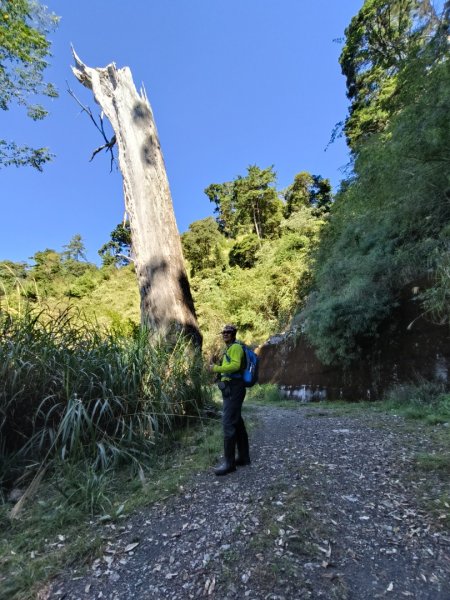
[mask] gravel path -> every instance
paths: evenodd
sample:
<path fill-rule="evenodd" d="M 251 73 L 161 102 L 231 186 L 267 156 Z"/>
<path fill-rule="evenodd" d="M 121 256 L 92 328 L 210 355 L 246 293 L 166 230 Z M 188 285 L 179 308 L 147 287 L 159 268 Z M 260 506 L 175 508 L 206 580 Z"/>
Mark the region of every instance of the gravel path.
<path fill-rule="evenodd" d="M 428 448 L 427 430 L 416 424 L 413 429 L 405 427 L 403 419 L 360 411 L 347 416 L 313 406 L 298 410 L 260 407 L 250 412 L 257 423 L 250 435 L 252 465 L 220 479 L 211 472 L 197 474 L 182 494 L 130 517 L 123 526 L 112 524 L 107 527 L 104 556 L 90 565 L 88 571 L 73 571 L 57 581 L 41 598 L 126 600 L 133 599 L 185 599 L 198 598 L 268 600 L 324 599 L 329 600 L 369 600 L 377 598 L 428 600 L 450 600 L 450 532 L 440 525 L 444 521 L 421 510 L 418 498 L 427 493 L 432 500 L 442 484 L 433 476 L 414 469 L 414 453 Z"/>

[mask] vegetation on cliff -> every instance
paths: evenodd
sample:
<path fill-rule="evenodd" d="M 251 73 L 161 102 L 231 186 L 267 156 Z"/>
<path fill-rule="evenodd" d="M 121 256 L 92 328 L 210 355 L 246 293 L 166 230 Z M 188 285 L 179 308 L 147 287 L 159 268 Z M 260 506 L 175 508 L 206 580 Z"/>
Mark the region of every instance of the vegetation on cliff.
<path fill-rule="evenodd" d="M 448 15 L 444 14 L 439 21 L 431 7 L 419 2 L 387 2 L 368 0 L 347 31 L 347 42 L 341 57 L 352 103 L 345 130 L 352 148 L 353 173 L 342 185 L 330 213 L 329 224 L 317 254 L 313 288 L 302 316 L 306 333 L 325 363 L 349 364 L 377 335 L 381 322 L 389 318 L 398 301 L 401 288 L 408 283 L 427 278 L 430 286 L 421 296 L 425 313 L 441 320 L 448 320 L 448 286 L 450 193 L 449 146 L 450 116 L 450 66 L 448 52 Z M 368 13 L 384 24 L 390 10 L 391 23 L 399 27 L 382 29 L 383 45 L 368 21 Z M 409 10 L 401 14 L 408 24 L 401 28 L 398 19 L 406 4 Z"/>

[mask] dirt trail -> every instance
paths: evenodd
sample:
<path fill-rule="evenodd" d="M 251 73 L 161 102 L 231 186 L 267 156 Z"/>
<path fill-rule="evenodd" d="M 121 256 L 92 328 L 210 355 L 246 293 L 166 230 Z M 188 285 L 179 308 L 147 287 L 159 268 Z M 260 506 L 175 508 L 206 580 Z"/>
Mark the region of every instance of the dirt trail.
<path fill-rule="evenodd" d="M 112 524 L 105 530 L 107 539 L 103 558 L 90 565 L 87 572 L 75 570 L 56 582 L 42 598 L 89 599 L 183 599 L 198 598 L 268 600 L 324 599 L 365 600 L 380 598 L 427 600 L 450 600 L 450 532 L 441 527 L 439 518 L 421 510 L 418 498 L 426 493 L 432 497 L 439 492 L 439 482 L 433 476 L 414 469 L 414 453 L 428 448 L 427 431 L 418 424 L 411 429 L 398 417 L 362 412 L 346 415 L 313 406 L 298 410 L 261 407 L 250 410 L 257 423 L 250 435 L 253 464 L 223 478 L 216 478 L 212 472 L 199 473 L 181 495 L 133 516 L 122 526 Z"/>

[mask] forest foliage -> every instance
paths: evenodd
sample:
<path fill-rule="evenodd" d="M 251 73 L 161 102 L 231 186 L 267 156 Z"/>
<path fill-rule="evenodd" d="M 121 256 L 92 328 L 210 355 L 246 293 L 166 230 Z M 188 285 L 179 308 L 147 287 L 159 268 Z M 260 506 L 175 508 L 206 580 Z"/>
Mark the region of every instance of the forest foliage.
<path fill-rule="evenodd" d="M 346 30 L 346 43 L 341 56 L 342 69 L 347 75 L 348 95 L 352 102 L 344 130 L 352 149 L 353 173 L 342 185 L 331 210 L 328 225 L 320 245 L 315 268 L 313 288 L 302 316 L 304 330 L 324 362 L 348 365 L 364 351 L 379 334 L 381 324 L 389 319 L 398 303 L 401 289 L 407 284 L 420 281 L 423 292 L 420 299 L 425 313 L 431 318 L 448 321 L 450 182 L 450 78 L 448 44 L 448 4 L 439 19 L 429 2 L 369 0 Z"/>
<path fill-rule="evenodd" d="M 19 263 L 6 260 L 0 263 L 0 305 L 2 310 L 16 316 L 26 312 L 28 308 L 38 311 L 45 307 L 57 311 L 72 307 L 92 321 L 97 322 L 99 326 L 108 326 L 124 333 L 133 331 L 139 322 L 139 294 L 132 262 L 122 268 L 122 254 L 115 261 L 110 251 L 104 252 L 104 247 L 99 251 L 105 262 L 101 267 L 84 259 L 85 247 L 80 235 L 76 234 L 61 251 L 48 248 L 37 252 L 31 257 L 29 263 Z"/>
<path fill-rule="evenodd" d="M 182 236 L 183 251 L 190 267 L 191 284 L 199 320 L 207 348 L 214 348 L 219 342 L 220 323 L 232 322 L 237 325 L 240 337 L 247 342 L 255 344 L 263 342 L 272 334 L 288 326 L 293 315 L 303 304 L 309 288 L 313 266 L 313 255 L 319 241 L 321 232 L 326 222 L 326 208 L 331 202 L 331 188 L 328 180 L 304 172 L 299 174 L 286 190 L 276 190 L 276 174 L 272 166 L 264 169 L 252 164 L 245 175 L 240 175 L 233 181 L 210 185 L 204 192 L 215 205 L 216 222 L 210 217 L 192 224 Z M 298 192 L 298 176 L 305 179 L 301 198 Z M 323 198 L 318 202 L 318 181 L 324 189 Z"/>
<path fill-rule="evenodd" d="M 54 99 L 58 95 L 55 86 L 44 79 L 44 72 L 48 64 L 51 45 L 47 35 L 57 26 L 59 17 L 48 11 L 47 7 L 34 0 L 1 0 L 0 5 L 0 109 L 6 111 L 14 104 L 25 107 L 27 116 L 34 120 L 42 120 L 48 113 L 39 100 L 43 95 Z M 50 160 L 52 156 L 47 148 L 33 148 L 27 145 L 22 145 L 13 140 L 0 139 L 0 168 L 11 165 L 20 166 L 31 166 L 41 171 L 44 164 Z"/>
<path fill-rule="evenodd" d="M 276 174 L 273 167 L 262 169 L 252 164 L 244 177 L 239 175 L 234 181 L 210 186 L 205 192 L 210 198 L 211 188 L 215 190 L 217 219 L 210 217 L 192 223 L 181 238 L 206 353 L 215 350 L 220 340 L 218 333 L 223 322 L 234 322 L 239 328 L 240 337 L 253 344 L 262 343 L 272 334 L 287 326 L 296 310 L 303 305 L 312 276 L 313 254 L 319 242 L 331 201 L 331 187 L 328 180 L 302 171 L 286 190 L 276 190 Z M 116 330 L 132 332 L 139 322 L 139 297 L 134 270 L 128 223 L 121 223 L 111 233 L 111 238 L 98 250 L 103 264 L 98 266 L 85 260 L 85 248 L 80 235 L 76 234 L 61 251 L 46 249 L 35 253 L 29 263 L 0 262 L 0 303 L 17 314 L 24 302 L 29 302 L 37 309 L 45 305 L 62 309 L 72 305 L 103 325 L 113 326 Z"/>
<path fill-rule="evenodd" d="M 275 168 L 249 165 L 246 172 L 229 181 L 210 184 L 206 189 L 205 208 L 208 200 L 214 205 L 214 215 L 193 223 L 181 238 L 206 353 L 213 352 L 219 343 L 218 331 L 224 322 L 235 322 L 242 340 L 255 345 L 287 327 L 295 319 L 324 362 L 350 365 L 379 334 L 381 325 L 391 318 L 404 285 L 421 280 L 423 311 L 431 318 L 448 321 L 450 262 L 449 230 L 450 202 L 450 106 L 450 79 L 448 53 L 448 2 L 442 15 L 437 15 L 429 2 L 367 0 L 348 26 L 340 61 L 346 79 L 350 106 L 344 129 L 351 151 L 351 172 L 333 198 L 329 179 L 300 170 L 285 190 L 278 189 Z M 130 330 L 138 321 L 138 295 L 134 278 L 128 223 L 118 225 L 100 251 L 103 263 L 100 268 L 83 260 L 82 240 L 75 235 L 63 252 L 48 249 L 35 253 L 32 265 L 0 263 L 3 303 L 12 301 L 12 292 L 33 302 L 73 303 L 102 322 Z"/>
<path fill-rule="evenodd" d="M 201 325 L 212 345 L 214 324 L 227 317 L 237 323 L 246 341 L 260 342 L 268 334 L 287 326 L 292 319 L 312 343 L 323 363 L 348 366 L 370 347 L 398 305 L 402 289 L 420 283 L 418 300 L 426 317 L 441 322 L 449 322 L 450 274 L 449 215 L 450 207 L 450 82 L 448 42 L 450 2 L 439 15 L 431 2 L 415 0 L 367 0 L 348 26 L 340 60 L 351 106 L 342 128 L 351 150 L 350 173 L 333 199 L 328 180 L 300 171 L 286 191 L 276 192 L 274 168 L 249 167 L 247 175 L 233 181 L 210 185 L 204 192 L 215 205 L 217 231 L 211 219 L 193 224 L 183 238 L 184 251 L 191 264 L 192 283 Z M 209 231 L 211 252 L 202 252 L 200 261 L 190 252 L 202 226 Z"/>

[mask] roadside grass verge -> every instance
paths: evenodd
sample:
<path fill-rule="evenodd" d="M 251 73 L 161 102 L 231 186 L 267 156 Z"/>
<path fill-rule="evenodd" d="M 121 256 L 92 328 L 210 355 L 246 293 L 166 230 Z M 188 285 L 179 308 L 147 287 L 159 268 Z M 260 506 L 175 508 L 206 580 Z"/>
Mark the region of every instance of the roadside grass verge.
<path fill-rule="evenodd" d="M 383 400 L 354 402 L 337 400 L 336 401 L 302 402 L 284 398 L 277 385 L 273 384 L 256 385 L 247 392 L 246 403 L 258 405 L 273 406 L 284 408 L 314 409 L 308 416 L 313 417 L 322 416 L 358 414 L 365 411 L 389 413 L 395 413 L 411 420 L 421 421 L 429 425 L 445 425 L 450 422 L 450 394 L 445 392 L 443 386 L 438 383 L 424 381 L 417 384 L 397 386 L 393 388 L 388 392 Z"/>
<path fill-rule="evenodd" d="M 88 465 L 88 472 L 103 473 L 127 463 L 137 471 L 141 463 L 164 438 L 166 434 L 185 426 L 189 420 L 199 417 L 210 395 L 200 355 L 184 337 L 175 335 L 170 339 L 163 339 L 144 329 L 136 329 L 131 335 L 112 330 L 101 330 L 97 324 L 85 321 L 71 310 L 54 313 L 43 310 L 37 312 L 29 311 L 19 318 L 0 313 L 0 488 L 8 490 L 20 479 L 28 484 L 59 464 Z"/>
<path fill-rule="evenodd" d="M 38 592 L 45 584 L 59 573 L 75 564 L 82 565 L 101 555 L 106 540 L 106 526 L 114 523 L 119 524 L 133 512 L 180 492 L 193 473 L 207 468 L 214 464 L 221 451 L 222 437 L 220 422 L 216 417 L 197 421 L 185 429 L 174 432 L 150 454 L 136 474 L 125 468 L 100 474 L 86 471 L 84 464 L 72 465 L 69 472 L 66 464 L 61 472 L 56 471 L 43 480 L 35 497 L 27 502 L 18 519 L 9 519 L 11 505 L 5 504 L 0 507 L 0 600 L 30 600 L 36 598 Z"/>
<path fill-rule="evenodd" d="M 435 484 L 439 489 L 438 498 L 434 493 L 434 498 L 427 501 L 427 508 L 432 511 L 442 525 L 450 526 L 450 485 L 449 481 L 450 467 L 450 394 L 446 392 L 442 384 L 426 381 L 422 381 L 415 385 L 405 385 L 394 388 L 388 393 L 384 405 L 386 410 L 403 416 L 418 427 L 426 427 L 428 437 L 432 450 L 426 452 L 420 451 L 415 454 L 415 466 L 417 470 L 428 476 L 432 475 L 440 482 Z"/>
<path fill-rule="evenodd" d="M 446 392 L 443 384 L 426 381 L 422 381 L 415 385 L 407 385 L 397 386 L 391 389 L 387 394 L 385 400 L 382 404 L 386 409 L 397 411 L 408 419 L 419 420 L 431 425 L 450 423 L 450 394 Z"/>
<path fill-rule="evenodd" d="M 314 416 L 326 416 L 331 414 L 328 409 L 341 412 L 343 414 L 352 413 L 368 407 L 373 407 L 378 403 L 365 401 L 357 402 L 344 401 L 340 400 L 330 401 L 323 400 L 319 401 L 302 402 L 296 399 L 285 397 L 277 384 L 258 384 L 249 389 L 248 388 L 245 402 L 252 404 L 264 406 L 273 406 L 282 408 L 303 409 L 315 409 Z M 320 412 L 323 407 L 323 414 Z"/>
<path fill-rule="evenodd" d="M 276 384 L 258 384 L 248 390 L 244 404 L 248 403 L 249 406 L 269 406 L 281 408 L 300 410 L 308 410 L 306 417 L 329 417 L 333 415 L 340 414 L 345 415 L 354 413 L 374 406 L 375 402 L 348 402 L 339 400 L 333 401 L 322 401 L 304 402 L 294 399 L 286 398 Z M 309 409 L 312 409 L 310 414 Z"/>
<path fill-rule="evenodd" d="M 433 514 L 436 521 L 441 527 L 450 528 L 450 467 L 449 436 L 447 435 L 444 441 L 446 446 L 439 445 L 435 451 L 429 452 L 420 452 L 416 454 L 414 464 L 420 482 L 419 489 L 421 489 L 421 502 L 426 510 Z M 439 442 L 443 441 L 442 436 L 437 436 Z M 436 436 L 433 437 L 434 445 L 436 444 Z"/>
<path fill-rule="evenodd" d="M 105 471 L 125 462 L 136 467 L 167 432 L 182 426 L 190 418 L 201 414 L 203 402 L 209 397 L 200 356 L 183 336 L 175 336 L 170 340 L 159 337 L 144 329 L 136 329 L 131 336 L 112 330 L 101 330 L 96 324 L 85 321 L 69 309 L 54 314 L 43 310 L 37 313 L 29 311 L 19 318 L 0 314 L 0 432 L 2 439 L 0 450 L 1 477 L 0 486 L 7 487 L 20 475 L 35 470 L 38 463 L 43 469 L 53 462 L 88 463 L 95 471 Z"/>

